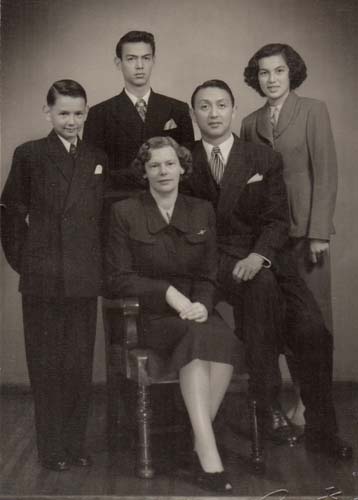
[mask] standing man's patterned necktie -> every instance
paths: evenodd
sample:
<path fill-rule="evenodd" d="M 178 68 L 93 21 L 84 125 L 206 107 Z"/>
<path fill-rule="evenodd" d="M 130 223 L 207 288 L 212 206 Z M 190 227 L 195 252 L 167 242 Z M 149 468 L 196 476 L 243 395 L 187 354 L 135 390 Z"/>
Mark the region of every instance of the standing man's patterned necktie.
<path fill-rule="evenodd" d="M 279 116 L 279 110 L 278 106 L 270 106 L 270 120 L 273 130 L 276 128 Z"/>
<path fill-rule="evenodd" d="M 140 99 L 136 102 L 135 106 L 143 122 L 145 121 L 146 114 L 147 110 L 147 105 L 144 99 Z"/>
<path fill-rule="evenodd" d="M 212 149 L 211 155 L 210 162 L 211 169 L 213 176 L 217 183 L 219 185 L 223 175 L 224 171 L 224 163 L 223 161 L 221 152 L 220 147 L 216 146 Z"/>

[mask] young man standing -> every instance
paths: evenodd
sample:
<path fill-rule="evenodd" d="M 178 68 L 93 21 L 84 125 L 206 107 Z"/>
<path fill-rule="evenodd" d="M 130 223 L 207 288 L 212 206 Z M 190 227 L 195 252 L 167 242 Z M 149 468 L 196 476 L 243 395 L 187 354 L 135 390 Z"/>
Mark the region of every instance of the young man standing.
<path fill-rule="evenodd" d="M 115 64 L 122 73 L 124 81 L 124 89 L 120 94 L 96 105 L 90 109 L 84 131 L 84 139 L 104 150 L 109 158 L 109 165 L 113 188 L 124 194 L 137 188 L 137 180 L 133 178 L 130 166 L 132 161 L 143 142 L 151 137 L 169 135 L 182 145 L 191 146 L 194 141 L 194 134 L 188 104 L 154 92 L 150 86 L 150 79 L 155 60 L 155 42 L 152 34 L 144 31 L 130 31 L 119 40 L 116 49 Z"/>
<path fill-rule="evenodd" d="M 197 142 L 193 151 L 193 172 L 190 182 L 190 190 L 193 195 L 212 201 L 217 211 L 217 230 L 219 250 L 219 265 L 218 280 L 227 301 L 233 305 L 237 332 L 246 344 L 247 363 L 250 376 L 250 397 L 257 401 L 261 423 L 273 414 L 270 409 L 276 400 L 280 386 L 278 358 L 284 346 L 292 351 L 299 366 L 299 380 L 303 401 L 306 407 L 305 445 L 309 449 L 324 452 L 337 458 L 348 458 L 352 456 L 352 448 L 339 438 L 332 396 L 332 336 L 325 326 L 319 309 L 311 293 L 297 272 L 286 249 L 288 239 L 289 219 L 287 196 L 283 178 L 281 156 L 266 147 L 243 142 L 232 134 L 231 125 L 235 110 L 234 98 L 231 90 L 225 82 L 218 80 L 210 80 L 196 88 L 192 97 L 193 116 L 202 134 L 202 140 Z"/>

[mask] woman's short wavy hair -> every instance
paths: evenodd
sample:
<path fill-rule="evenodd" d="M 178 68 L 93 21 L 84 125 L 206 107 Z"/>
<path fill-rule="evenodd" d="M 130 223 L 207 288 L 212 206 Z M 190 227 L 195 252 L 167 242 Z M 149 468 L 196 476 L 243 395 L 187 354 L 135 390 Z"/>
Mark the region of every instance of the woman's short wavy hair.
<path fill-rule="evenodd" d="M 306 78 L 307 76 L 307 70 L 305 62 L 302 58 L 293 48 L 286 44 L 276 43 L 272 43 L 264 46 L 255 53 L 249 61 L 247 66 L 244 71 L 244 79 L 247 85 L 251 87 L 264 97 L 265 95 L 262 91 L 260 86 L 258 77 L 259 67 L 259 60 L 263 58 L 275 55 L 282 55 L 289 69 L 290 89 L 293 90 L 299 87 Z"/>
<path fill-rule="evenodd" d="M 173 148 L 179 160 L 180 164 L 184 171 L 181 178 L 188 177 L 192 171 L 192 156 L 189 150 L 185 147 L 179 145 L 171 136 L 160 136 L 156 137 L 153 137 L 144 142 L 138 151 L 136 156 L 132 163 L 132 167 L 138 179 L 138 180 L 143 179 L 143 175 L 145 172 L 145 164 L 151 159 L 151 150 L 160 149 L 168 146 Z"/>

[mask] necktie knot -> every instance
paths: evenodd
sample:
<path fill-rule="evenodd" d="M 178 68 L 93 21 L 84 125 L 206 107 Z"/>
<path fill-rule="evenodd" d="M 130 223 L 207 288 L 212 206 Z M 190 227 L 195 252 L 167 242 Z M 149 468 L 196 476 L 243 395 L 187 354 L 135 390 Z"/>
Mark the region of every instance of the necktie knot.
<path fill-rule="evenodd" d="M 143 122 L 145 121 L 146 113 L 147 109 L 147 105 L 144 99 L 138 99 L 138 100 L 135 105 L 136 108 Z"/>
<path fill-rule="evenodd" d="M 220 184 L 224 171 L 224 163 L 222 157 L 221 151 L 219 146 L 214 146 L 212 150 L 210 162 L 211 169 L 213 176 L 217 183 L 218 184 Z"/>

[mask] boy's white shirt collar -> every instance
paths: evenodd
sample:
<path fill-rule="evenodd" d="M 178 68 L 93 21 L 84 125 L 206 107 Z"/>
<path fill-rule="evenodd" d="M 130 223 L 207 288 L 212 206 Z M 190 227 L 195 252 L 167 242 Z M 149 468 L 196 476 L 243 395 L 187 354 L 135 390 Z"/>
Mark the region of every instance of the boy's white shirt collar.
<path fill-rule="evenodd" d="M 60 135 L 56 134 L 59 138 L 65 147 L 68 153 L 70 150 L 71 143 L 62 137 Z M 76 137 L 76 139 L 74 143 L 73 143 L 77 148 L 78 138 L 78 137 Z"/>
<path fill-rule="evenodd" d="M 220 149 L 224 165 L 226 165 L 228 158 L 234 142 L 234 137 L 232 133 L 228 139 L 227 139 L 222 143 L 216 146 L 220 147 Z M 208 161 L 210 161 L 212 150 L 215 146 L 211 144 L 202 139 L 203 146 L 205 150 L 207 155 Z"/>
<path fill-rule="evenodd" d="M 124 89 L 124 90 L 126 94 L 129 98 L 135 107 L 136 104 L 139 99 L 143 99 L 145 102 L 147 106 L 151 92 L 151 88 L 142 98 L 139 98 L 131 93 L 125 88 Z"/>

